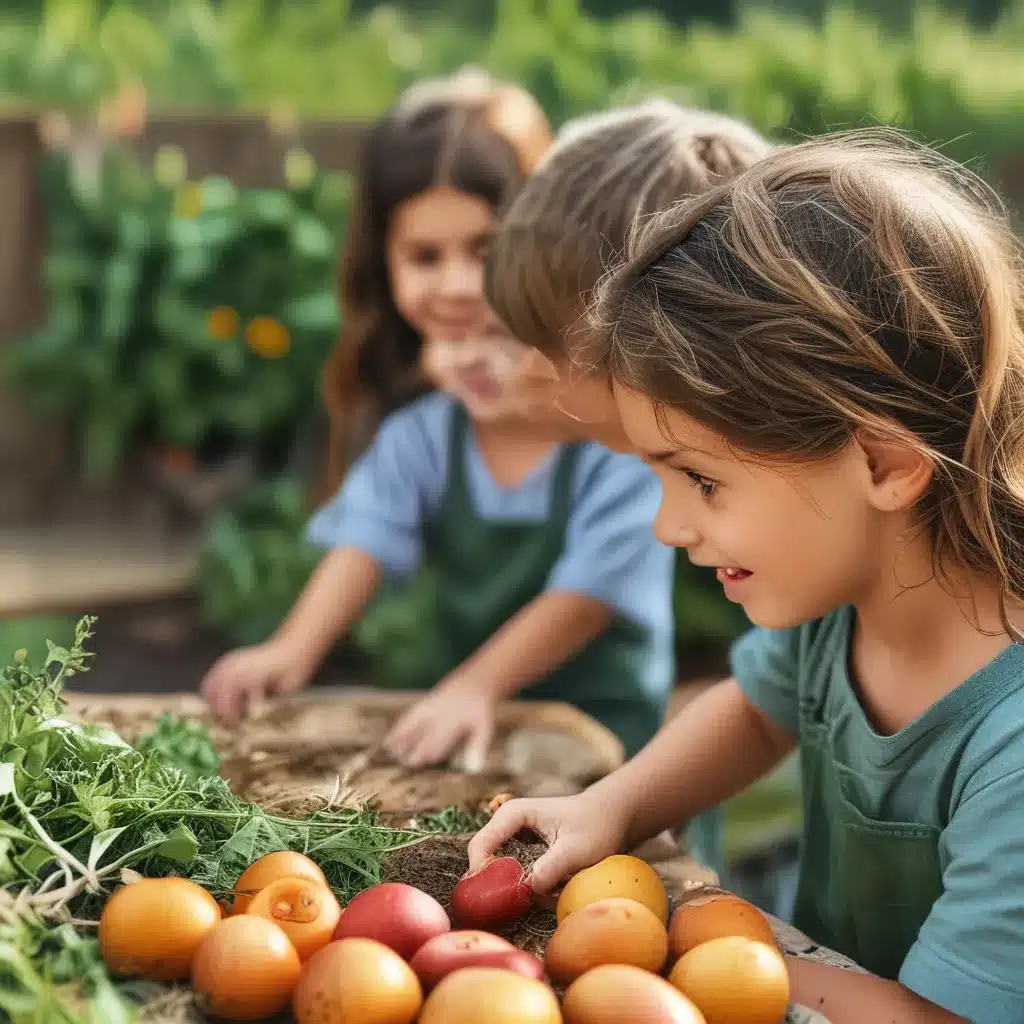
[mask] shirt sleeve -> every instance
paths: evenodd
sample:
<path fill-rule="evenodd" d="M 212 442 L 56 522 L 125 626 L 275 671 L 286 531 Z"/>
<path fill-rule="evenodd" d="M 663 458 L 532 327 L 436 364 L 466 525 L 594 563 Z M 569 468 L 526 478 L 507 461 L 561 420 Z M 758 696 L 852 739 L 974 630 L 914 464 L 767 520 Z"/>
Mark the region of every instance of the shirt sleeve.
<path fill-rule="evenodd" d="M 671 616 L 671 591 L 675 551 L 657 541 L 652 528 L 661 498 L 660 484 L 652 470 L 634 456 L 613 454 L 595 445 L 585 450 L 578 466 L 573 506 L 566 533 L 565 546 L 548 579 L 547 590 L 569 590 L 601 601 L 625 617 L 641 623 L 651 622 L 655 602 L 665 607 L 664 615 Z"/>
<path fill-rule="evenodd" d="M 731 673 L 749 700 L 785 729 L 797 733 L 799 726 L 798 709 L 799 655 L 800 641 L 799 628 L 775 630 L 758 627 L 750 630 L 735 642 L 730 651 Z"/>
<path fill-rule="evenodd" d="M 1024 722 L 1019 710 L 1015 716 L 1006 710 L 1008 720 L 1000 725 L 1017 736 L 994 751 L 955 810 L 939 841 L 944 864 L 943 891 L 924 924 L 901 969 L 899 981 L 919 995 L 960 1016 L 986 1024 L 1024 1024 L 1024 971 L 1021 967 L 1021 951 L 1024 945 L 1024 791 Z"/>
<path fill-rule="evenodd" d="M 413 575 L 421 564 L 423 549 L 422 528 L 425 516 L 440 501 L 446 469 L 447 408 L 436 402 L 420 401 L 390 416 L 382 425 L 367 451 L 354 463 L 337 495 L 313 516 L 307 528 L 307 538 L 324 548 L 356 547 L 370 555 L 386 574 L 399 577 Z"/>

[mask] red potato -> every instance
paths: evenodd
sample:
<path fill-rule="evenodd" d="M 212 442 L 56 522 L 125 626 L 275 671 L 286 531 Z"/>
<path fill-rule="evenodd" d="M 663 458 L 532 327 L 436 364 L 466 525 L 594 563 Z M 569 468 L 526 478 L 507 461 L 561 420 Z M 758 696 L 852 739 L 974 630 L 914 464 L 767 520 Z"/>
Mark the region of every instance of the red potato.
<path fill-rule="evenodd" d="M 454 888 L 451 897 L 452 914 L 456 922 L 463 927 L 482 929 L 493 929 L 510 923 L 521 917 L 533 904 L 533 893 L 526 870 L 516 858 L 505 857 L 491 860 L 477 873 L 463 877 Z"/>
<path fill-rule="evenodd" d="M 436 936 L 425 943 L 409 962 L 426 992 L 430 991 L 448 974 L 466 967 L 491 967 L 504 969 L 537 980 L 544 978 L 544 964 L 538 957 L 519 949 L 500 937 L 483 931 L 461 930 Z"/>
<path fill-rule="evenodd" d="M 373 939 L 389 947 L 407 961 L 430 939 L 450 931 L 451 923 L 442 906 L 429 895 L 414 887 L 403 883 L 380 883 L 361 892 L 345 907 L 334 933 L 334 939 L 359 938 Z"/>

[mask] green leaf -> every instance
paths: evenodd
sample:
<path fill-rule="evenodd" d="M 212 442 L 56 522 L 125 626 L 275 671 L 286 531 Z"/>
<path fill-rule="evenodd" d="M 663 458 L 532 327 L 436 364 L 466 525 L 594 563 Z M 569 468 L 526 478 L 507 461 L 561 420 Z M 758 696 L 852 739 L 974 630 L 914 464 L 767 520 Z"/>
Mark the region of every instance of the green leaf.
<path fill-rule="evenodd" d="M 15 781 L 15 764 L 8 762 L 2 762 L 0 765 L 0 796 L 17 796 L 17 791 Z"/>
<path fill-rule="evenodd" d="M 94 871 L 97 867 L 101 858 L 113 843 L 127 830 L 128 825 L 115 828 L 111 828 L 99 833 L 93 837 L 88 856 L 87 867 Z"/>
<path fill-rule="evenodd" d="M 195 860 L 199 847 L 195 834 L 185 825 L 181 824 L 175 828 L 161 844 L 154 849 L 153 855 L 173 861 L 185 867 L 190 866 Z"/>

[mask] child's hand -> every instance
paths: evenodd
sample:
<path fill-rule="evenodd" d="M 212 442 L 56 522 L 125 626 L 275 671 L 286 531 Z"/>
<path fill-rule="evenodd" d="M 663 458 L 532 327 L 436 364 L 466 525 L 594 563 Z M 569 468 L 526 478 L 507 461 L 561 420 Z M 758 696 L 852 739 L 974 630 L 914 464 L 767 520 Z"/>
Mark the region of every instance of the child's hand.
<path fill-rule="evenodd" d="M 560 881 L 577 872 L 621 851 L 628 825 L 626 815 L 590 791 L 567 797 L 518 799 L 506 802 L 468 844 L 469 872 L 478 871 L 492 858 L 500 846 L 524 828 L 535 832 L 548 842 L 550 849 L 535 862 L 531 871 L 531 884 L 536 893 L 543 894 L 554 888 Z"/>
<path fill-rule="evenodd" d="M 308 682 L 311 672 L 292 650 L 281 643 L 272 640 L 264 643 L 235 650 L 218 659 L 205 676 L 201 685 L 201 693 L 208 701 L 217 718 L 226 723 L 236 722 L 244 707 L 254 705 L 270 693 L 283 694 L 296 692 Z"/>
<path fill-rule="evenodd" d="M 397 761 L 411 767 L 423 767 L 443 762 L 462 744 L 466 749 L 466 762 L 472 772 L 482 770 L 494 730 L 495 712 L 495 699 L 474 684 L 451 676 L 437 685 L 431 692 L 402 715 L 384 739 L 384 747 Z"/>

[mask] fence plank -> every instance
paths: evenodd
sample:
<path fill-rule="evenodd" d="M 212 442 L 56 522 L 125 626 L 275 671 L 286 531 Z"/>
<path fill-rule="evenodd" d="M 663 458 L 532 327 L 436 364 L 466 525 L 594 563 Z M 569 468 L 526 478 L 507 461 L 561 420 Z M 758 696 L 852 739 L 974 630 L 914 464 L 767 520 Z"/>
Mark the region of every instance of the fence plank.
<path fill-rule="evenodd" d="M 36 184 L 42 147 L 32 118 L 0 119 L 0 193 L 5 199 L 0 205 L 0 344 L 40 323 L 44 308 L 41 269 L 46 240 L 45 219 Z M 40 423 L 28 414 L 23 402 L 9 389 L 0 390 L 0 523 L 31 521 L 61 475 L 66 455 L 66 431 L 60 423 Z"/>
<path fill-rule="evenodd" d="M 335 170 L 355 171 L 366 124 L 360 121 L 306 121 L 288 133 L 275 131 L 265 118 L 252 115 L 228 116 L 183 116 L 167 115 L 149 120 L 142 137 L 129 143 L 148 163 L 162 146 L 176 146 L 185 153 L 190 178 L 200 178 L 213 174 L 226 176 L 240 187 L 271 187 L 283 184 L 283 164 L 288 150 L 296 145 L 306 149 L 319 165 Z"/>

